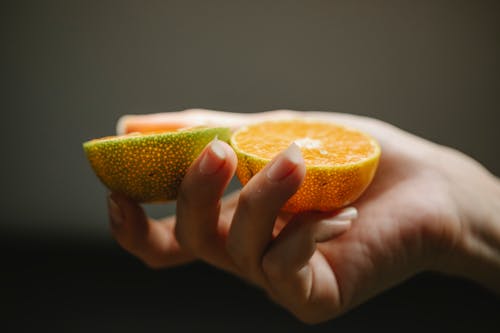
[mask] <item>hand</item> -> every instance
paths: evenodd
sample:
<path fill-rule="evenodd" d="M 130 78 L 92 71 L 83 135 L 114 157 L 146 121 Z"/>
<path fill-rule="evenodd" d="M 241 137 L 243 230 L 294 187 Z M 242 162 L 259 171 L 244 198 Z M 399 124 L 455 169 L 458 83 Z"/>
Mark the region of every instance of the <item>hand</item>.
<path fill-rule="evenodd" d="M 213 141 L 192 165 L 183 181 L 177 203 L 177 216 L 157 222 L 147 218 L 140 206 L 117 194 L 111 194 L 109 203 L 112 231 L 118 242 L 127 250 L 154 268 L 167 267 L 196 259 L 200 259 L 252 282 L 265 290 L 269 296 L 305 322 L 314 323 L 335 317 L 384 290 L 423 270 L 435 270 L 469 277 L 499 291 L 500 261 L 500 188 L 497 179 L 474 161 L 457 152 L 421 139 L 377 120 L 342 114 L 283 111 L 249 115 L 239 115 L 199 110 L 132 118 L 129 122 L 144 121 L 158 124 L 174 115 L 181 124 L 189 124 L 194 114 L 207 123 L 216 124 L 219 119 L 234 127 L 268 117 L 308 116 L 333 120 L 353 126 L 372 134 L 382 145 L 382 156 L 375 180 L 363 196 L 350 208 L 330 213 L 308 213 L 292 216 L 281 213 L 280 208 L 301 184 L 304 176 L 304 164 L 299 150 L 293 145 L 279 155 L 238 193 L 221 200 L 221 195 L 235 171 L 236 159 L 231 147 L 219 141 Z"/>

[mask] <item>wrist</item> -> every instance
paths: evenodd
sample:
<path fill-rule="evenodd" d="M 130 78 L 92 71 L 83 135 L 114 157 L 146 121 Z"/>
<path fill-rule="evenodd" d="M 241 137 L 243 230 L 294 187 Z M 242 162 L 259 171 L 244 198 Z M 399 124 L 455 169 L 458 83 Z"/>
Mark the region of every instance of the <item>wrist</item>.
<path fill-rule="evenodd" d="M 490 186 L 481 189 L 484 195 L 481 195 L 482 200 L 474 205 L 474 209 L 464 210 L 462 216 L 460 236 L 451 252 L 448 263 L 444 263 L 444 271 L 452 274 L 457 275 L 473 280 L 486 287 L 500 293 L 500 182 L 496 177 L 491 176 Z"/>

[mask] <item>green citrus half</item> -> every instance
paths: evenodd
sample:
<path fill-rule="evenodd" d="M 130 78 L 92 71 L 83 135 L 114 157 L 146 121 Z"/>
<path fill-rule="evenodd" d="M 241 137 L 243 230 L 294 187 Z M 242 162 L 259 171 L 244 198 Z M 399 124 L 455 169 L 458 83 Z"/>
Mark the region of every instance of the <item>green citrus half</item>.
<path fill-rule="evenodd" d="M 112 191 L 121 193 L 138 202 L 162 202 L 176 199 L 179 186 L 188 168 L 208 143 L 216 137 L 223 141 L 228 141 L 231 134 L 230 129 L 219 127 L 217 128 L 196 128 L 160 133 L 139 133 L 101 138 L 88 141 L 83 144 L 84 151 L 95 173 L 104 185 Z"/>

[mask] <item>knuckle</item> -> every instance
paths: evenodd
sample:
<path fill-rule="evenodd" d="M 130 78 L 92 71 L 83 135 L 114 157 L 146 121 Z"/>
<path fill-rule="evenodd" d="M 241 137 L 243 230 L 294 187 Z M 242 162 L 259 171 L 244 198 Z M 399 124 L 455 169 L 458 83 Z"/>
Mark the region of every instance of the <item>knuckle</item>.
<path fill-rule="evenodd" d="M 199 233 L 194 233 L 190 232 L 184 228 L 176 227 L 174 231 L 175 237 L 180 246 L 184 249 L 196 255 L 203 254 L 205 249 L 207 248 L 210 241 L 206 239 Z"/>
<path fill-rule="evenodd" d="M 272 280 L 280 280 L 287 277 L 287 273 L 283 266 L 278 263 L 272 256 L 268 255 L 267 255 L 263 257 L 262 262 L 262 269 L 265 276 Z M 289 271 L 288 274 L 290 273 Z"/>
<path fill-rule="evenodd" d="M 226 246 L 226 250 L 227 252 L 230 256 L 238 265 L 243 267 L 247 266 L 250 261 L 248 256 L 244 253 L 239 245 L 235 240 L 235 239 L 231 237 L 227 239 Z"/>
<path fill-rule="evenodd" d="M 206 252 L 205 249 L 207 249 L 207 243 L 203 241 L 204 240 L 199 237 L 192 237 L 188 243 L 187 242 L 187 247 L 186 247 L 189 251 L 198 255 L 200 255 Z"/>
<path fill-rule="evenodd" d="M 185 205 L 188 205 L 190 202 L 191 194 L 190 187 L 185 177 L 184 179 L 181 183 L 178 189 L 177 198 L 177 202 L 181 202 Z"/>
<path fill-rule="evenodd" d="M 228 240 L 226 244 L 226 250 L 229 255 L 233 261 L 236 265 L 238 267 L 244 272 L 249 275 L 253 276 L 256 271 L 258 271 L 255 258 L 241 247 L 239 244 L 232 240 Z"/>
<path fill-rule="evenodd" d="M 194 175 L 188 170 L 178 189 L 176 198 L 177 202 L 177 206 L 179 210 L 193 211 L 203 211 L 206 207 L 206 201 L 213 201 L 214 191 L 214 187 L 210 186 L 201 186 L 202 184 L 206 184 L 206 181 L 203 182 Z"/>
<path fill-rule="evenodd" d="M 238 202 L 238 209 L 246 214 L 251 212 L 258 208 L 256 202 L 256 198 L 255 193 L 252 193 L 244 188 L 240 193 L 239 199 Z"/>
<path fill-rule="evenodd" d="M 133 254 L 137 252 L 137 251 L 140 247 L 139 243 L 140 243 L 138 238 L 136 237 L 131 237 L 130 235 L 124 234 L 118 235 L 114 234 L 115 239 L 120 246 L 122 248 L 126 251 Z"/>
<path fill-rule="evenodd" d="M 235 241 L 234 240 L 234 239 L 230 234 L 226 241 L 225 247 L 228 254 L 229 253 L 232 257 L 234 253 L 237 252 L 237 245 Z"/>
<path fill-rule="evenodd" d="M 176 226 L 174 232 L 175 237 L 177 240 L 180 246 L 184 248 L 191 248 L 192 246 L 192 240 L 189 236 L 187 232 L 183 229 L 186 229 L 179 226 Z"/>

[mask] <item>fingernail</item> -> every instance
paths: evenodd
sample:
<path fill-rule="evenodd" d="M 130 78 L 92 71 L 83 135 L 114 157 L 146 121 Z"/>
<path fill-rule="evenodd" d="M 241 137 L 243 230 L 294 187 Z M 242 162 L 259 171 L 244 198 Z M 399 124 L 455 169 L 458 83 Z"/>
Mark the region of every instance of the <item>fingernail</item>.
<path fill-rule="evenodd" d="M 348 230 L 351 226 L 351 220 L 340 220 L 333 218 L 332 219 L 328 219 L 320 221 L 319 225 L 319 229 L 316 235 L 316 242 L 323 242 L 331 239 L 343 233 Z"/>
<path fill-rule="evenodd" d="M 279 181 L 285 178 L 297 167 L 297 165 L 303 161 L 303 158 L 299 147 L 294 143 L 293 143 L 276 158 L 268 169 L 266 174 L 269 179 L 274 182 Z"/>
<path fill-rule="evenodd" d="M 199 165 L 199 169 L 201 173 L 205 175 L 209 175 L 213 174 L 222 166 L 224 162 L 226 157 L 226 153 L 222 144 L 216 136 L 209 145 L 207 150 L 205 152 Z"/>
<path fill-rule="evenodd" d="M 109 214 L 111 222 L 114 226 L 118 226 L 122 224 L 123 224 L 124 219 L 122 211 L 118 204 L 113 200 L 112 196 L 108 196 L 108 204 Z"/>
<path fill-rule="evenodd" d="M 352 207 L 348 207 L 344 208 L 341 210 L 334 216 L 331 218 L 340 221 L 351 220 L 356 219 L 358 215 L 357 209 L 356 208 L 351 206 Z"/>

